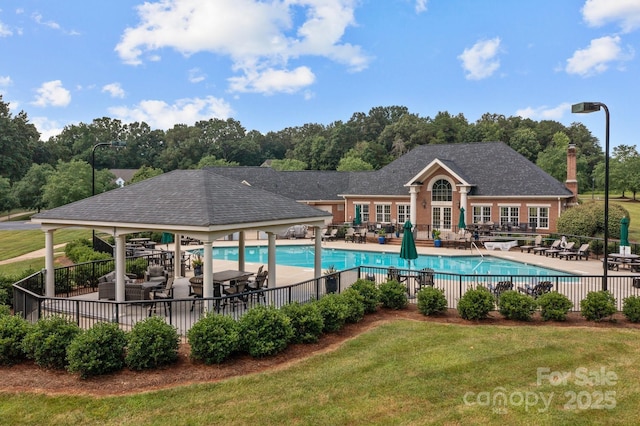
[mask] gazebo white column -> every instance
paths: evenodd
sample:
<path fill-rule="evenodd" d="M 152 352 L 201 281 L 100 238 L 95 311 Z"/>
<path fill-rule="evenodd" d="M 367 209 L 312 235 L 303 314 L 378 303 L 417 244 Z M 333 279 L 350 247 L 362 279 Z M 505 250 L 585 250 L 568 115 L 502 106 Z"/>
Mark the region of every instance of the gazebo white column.
<path fill-rule="evenodd" d="M 460 207 L 463 207 L 465 210 L 464 215 L 465 223 L 468 223 L 467 219 L 468 211 L 468 206 L 467 208 L 468 200 L 468 193 L 470 188 L 466 186 L 462 186 L 459 188 L 460 194 Z"/>
<path fill-rule="evenodd" d="M 315 227 L 314 230 L 315 237 L 314 242 L 314 278 L 319 278 L 322 274 L 322 266 L 321 260 L 322 242 L 321 227 Z"/>
<path fill-rule="evenodd" d="M 410 220 L 414 228 L 417 224 L 417 196 L 419 192 L 419 185 L 412 185 L 409 187 L 410 193 Z M 400 226 L 403 224 L 397 224 Z"/>
<path fill-rule="evenodd" d="M 213 276 L 212 278 L 213 270 L 212 241 L 204 241 L 203 244 L 203 298 L 213 298 Z M 212 310 L 210 305 L 208 310 Z"/>
<path fill-rule="evenodd" d="M 116 274 L 115 291 L 115 300 L 118 302 L 125 302 L 125 284 L 126 262 L 126 247 L 125 234 L 115 236 L 115 270 Z"/>
<path fill-rule="evenodd" d="M 245 271 L 245 262 L 246 264 L 245 257 L 245 231 L 240 231 L 239 233 L 238 250 L 239 250 L 238 255 L 238 269 L 241 271 Z"/>
<path fill-rule="evenodd" d="M 268 238 L 268 287 L 270 288 L 275 287 L 276 281 L 276 234 L 273 232 L 267 232 Z"/>
<path fill-rule="evenodd" d="M 55 297 L 55 278 L 54 255 L 54 230 L 49 229 L 45 231 L 45 269 L 46 273 L 45 278 L 45 293 L 46 297 Z"/>
<path fill-rule="evenodd" d="M 180 241 L 181 236 L 178 234 L 173 234 L 174 244 L 174 278 L 182 277 L 182 265 L 183 263 L 181 246 Z"/>

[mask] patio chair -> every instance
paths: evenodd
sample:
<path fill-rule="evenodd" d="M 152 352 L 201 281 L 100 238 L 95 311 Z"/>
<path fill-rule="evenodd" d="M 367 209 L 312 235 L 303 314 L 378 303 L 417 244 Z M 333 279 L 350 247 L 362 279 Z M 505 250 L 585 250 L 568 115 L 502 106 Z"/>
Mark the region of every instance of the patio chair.
<path fill-rule="evenodd" d="M 503 292 L 514 289 L 513 288 L 513 283 L 510 281 L 499 281 L 495 286 L 491 284 L 487 285 L 489 290 L 495 297 L 499 297 Z"/>
<path fill-rule="evenodd" d="M 416 287 L 415 291 L 418 292 L 424 287 L 428 286 L 433 287 L 434 285 L 434 270 L 430 268 L 421 269 L 416 277 Z"/>
<path fill-rule="evenodd" d="M 535 238 L 534 243 L 532 244 L 519 246 L 521 252 L 527 251 L 527 253 L 530 253 L 532 249 L 539 247 L 541 247 L 542 243 L 542 236 L 538 234 Z"/>
<path fill-rule="evenodd" d="M 590 254 L 590 247 L 589 243 L 586 243 L 581 245 L 577 251 L 576 251 L 573 256 L 577 259 L 575 260 L 582 260 L 583 258 L 588 261 Z"/>
<path fill-rule="evenodd" d="M 146 270 L 144 280 L 147 282 L 157 282 L 159 286 L 166 285 L 168 278 L 169 274 L 167 270 L 161 265 L 149 265 Z"/>
<path fill-rule="evenodd" d="M 234 296 L 228 299 L 227 299 L 229 304 L 231 304 L 234 311 L 238 303 L 243 303 L 246 310 L 248 298 L 247 291 L 248 280 L 244 279 L 233 282 L 229 287 L 223 289 L 222 293 L 226 296 Z"/>
<path fill-rule="evenodd" d="M 538 254 L 543 255 L 547 250 L 558 249 L 560 246 L 561 242 L 562 241 L 558 239 L 553 242 L 549 247 L 542 246 L 538 247 L 534 247 L 532 250 L 534 254 Z"/>
<path fill-rule="evenodd" d="M 345 242 L 355 242 L 356 234 L 355 235 L 355 230 L 353 227 L 349 227 L 346 232 L 345 235 Z"/>
<path fill-rule="evenodd" d="M 260 271 L 256 276 L 255 280 L 248 282 L 247 287 L 248 291 L 252 292 L 251 296 L 255 296 L 258 303 L 261 297 L 266 303 L 266 298 L 265 294 L 263 290 L 268 287 L 268 271 L 264 271 Z"/>
<path fill-rule="evenodd" d="M 518 290 L 523 293 L 533 297 L 534 298 L 538 298 L 538 297 L 551 291 L 553 287 L 552 281 L 542 281 L 534 285 L 526 285 L 526 287 L 518 287 Z"/>
<path fill-rule="evenodd" d="M 561 250 L 555 255 L 560 258 L 565 258 L 567 261 L 577 253 L 577 250 L 573 247 L 575 247 L 575 242 L 568 242 L 564 249 Z"/>
<path fill-rule="evenodd" d="M 152 301 L 160 300 L 164 301 L 165 307 L 165 315 L 167 311 L 171 314 L 171 301 L 169 301 L 173 299 L 173 288 L 174 278 L 170 276 L 167 280 L 166 284 L 164 288 L 159 290 L 152 290 L 150 293 L 150 297 Z M 148 315 L 150 316 L 154 313 L 156 313 L 157 303 L 159 302 L 155 302 L 150 306 Z"/>
<path fill-rule="evenodd" d="M 388 268 L 387 279 L 389 281 L 394 281 L 401 282 L 401 277 L 399 272 L 397 268 L 392 266 Z"/>
<path fill-rule="evenodd" d="M 564 248 L 552 249 L 548 250 L 545 252 L 545 256 L 549 256 L 550 255 L 553 257 L 563 257 L 573 253 L 574 251 L 575 242 L 567 242 Z"/>

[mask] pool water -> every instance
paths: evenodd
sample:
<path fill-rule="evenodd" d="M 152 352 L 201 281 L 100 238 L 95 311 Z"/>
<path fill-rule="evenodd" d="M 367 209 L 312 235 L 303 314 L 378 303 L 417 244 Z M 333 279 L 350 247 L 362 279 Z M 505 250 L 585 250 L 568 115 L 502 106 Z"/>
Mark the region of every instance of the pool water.
<path fill-rule="evenodd" d="M 411 269 L 431 268 L 438 272 L 449 272 L 464 275 L 482 274 L 487 275 L 527 275 L 531 276 L 566 275 L 572 275 L 554 269 L 544 268 L 489 256 L 453 256 L 421 255 L 410 263 Z M 326 269 L 333 265 L 338 271 L 359 266 L 367 266 L 408 268 L 410 264 L 405 260 L 400 258 L 397 252 L 391 253 L 322 248 L 322 268 Z M 314 268 L 314 246 L 276 246 L 276 263 L 282 265 L 309 268 Z M 249 263 L 268 264 L 268 247 L 245 247 L 245 261 Z M 234 247 L 213 248 L 213 255 L 214 259 L 237 261 L 238 257 L 238 248 Z"/>

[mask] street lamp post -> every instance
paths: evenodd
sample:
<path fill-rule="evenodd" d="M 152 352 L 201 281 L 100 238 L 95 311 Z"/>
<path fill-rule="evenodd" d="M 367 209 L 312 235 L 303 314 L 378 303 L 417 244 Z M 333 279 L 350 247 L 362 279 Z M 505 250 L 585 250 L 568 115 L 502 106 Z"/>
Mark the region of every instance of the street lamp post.
<path fill-rule="evenodd" d="M 92 149 L 91 165 L 92 167 L 92 196 L 96 195 L 95 194 L 95 153 L 96 149 L 100 146 L 113 146 L 117 147 L 122 146 L 126 146 L 126 143 L 121 141 L 112 141 L 110 142 L 103 142 L 95 144 Z M 92 247 L 95 251 L 95 230 L 92 230 Z"/>
<path fill-rule="evenodd" d="M 603 266 L 603 279 L 602 288 L 605 292 L 608 287 L 608 245 L 609 229 L 608 225 L 609 217 L 609 148 L 610 120 L 609 109 L 604 103 L 598 102 L 584 102 L 572 105 L 572 113 L 589 113 L 598 111 L 602 108 L 605 112 L 606 125 L 605 128 L 605 176 L 604 199 L 604 247 L 603 251 L 604 255 Z"/>

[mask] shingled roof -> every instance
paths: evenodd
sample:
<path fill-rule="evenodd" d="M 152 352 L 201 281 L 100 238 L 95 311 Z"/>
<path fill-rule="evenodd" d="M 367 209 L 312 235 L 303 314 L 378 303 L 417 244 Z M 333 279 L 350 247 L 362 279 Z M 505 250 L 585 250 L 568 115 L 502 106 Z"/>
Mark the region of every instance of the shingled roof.
<path fill-rule="evenodd" d="M 117 225 L 132 227 L 138 226 L 148 229 L 183 229 L 187 227 L 200 230 L 222 228 L 238 225 L 265 226 L 286 223 L 324 220 L 330 213 L 294 201 L 287 197 L 249 186 L 204 169 L 200 170 L 176 170 L 143 181 L 37 214 L 31 220 L 41 223 L 95 224 L 101 226 Z"/>
<path fill-rule="evenodd" d="M 379 170 L 370 172 L 298 171 L 277 171 L 267 167 L 216 167 L 209 170 L 238 181 L 245 181 L 251 185 L 301 201 L 314 200 L 341 200 L 343 195 L 381 195 L 408 196 L 407 184 L 431 163 L 435 161 L 447 168 L 465 183 L 471 185 L 470 196 L 567 197 L 574 196 L 568 188 L 523 156 L 502 142 L 480 142 L 476 143 L 421 145 Z"/>

